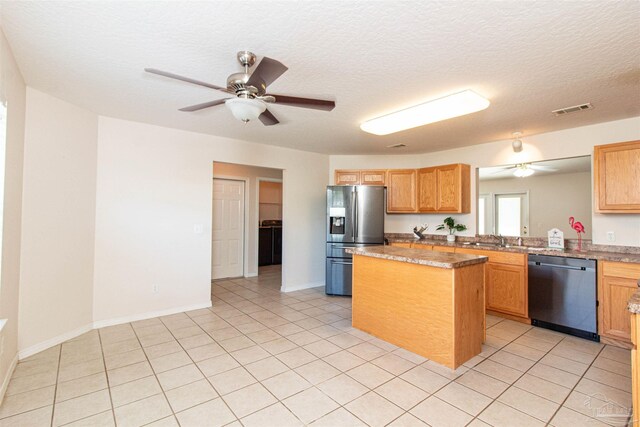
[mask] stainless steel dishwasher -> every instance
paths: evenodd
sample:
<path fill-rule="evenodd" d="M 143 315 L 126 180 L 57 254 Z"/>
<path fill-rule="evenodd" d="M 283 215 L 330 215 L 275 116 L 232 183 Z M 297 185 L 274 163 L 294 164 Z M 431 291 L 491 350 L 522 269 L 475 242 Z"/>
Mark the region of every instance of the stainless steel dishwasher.
<path fill-rule="evenodd" d="M 529 315 L 532 320 L 532 325 L 550 329 L 595 341 L 600 340 L 597 330 L 596 260 L 531 254 L 528 257 L 528 285 Z"/>

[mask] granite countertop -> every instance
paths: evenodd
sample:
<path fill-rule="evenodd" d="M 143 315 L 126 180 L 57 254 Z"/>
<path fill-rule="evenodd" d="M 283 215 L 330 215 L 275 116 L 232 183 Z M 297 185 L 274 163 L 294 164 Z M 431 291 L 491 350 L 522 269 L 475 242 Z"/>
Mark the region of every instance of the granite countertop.
<path fill-rule="evenodd" d="M 410 263 L 440 268 L 452 269 L 486 262 L 488 257 L 477 255 L 447 253 L 389 246 L 368 246 L 370 247 L 349 248 L 345 251 L 354 255 L 359 255 Z"/>
<path fill-rule="evenodd" d="M 413 243 L 427 245 L 432 245 L 479 250 L 483 250 L 507 252 L 558 256 L 562 257 L 585 258 L 621 262 L 640 263 L 640 254 L 636 253 L 607 251 L 589 250 L 578 251 L 570 249 L 560 250 L 555 250 L 543 248 L 539 249 L 531 249 L 527 247 L 510 246 L 506 247 L 492 246 L 478 246 L 466 244 L 462 241 L 453 243 L 450 243 L 445 240 L 429 239 L 422 239 L 399 237 L 391 237 L 387 240 L 392 243 Z"/>
<path fill-rule="evenodd" d="M 640 279 L 638 279 L 638 286 L 639 288 L 629 301 L 628 304 L 628 310 L 632 313 L 636 314 L 640 314 Z"/>

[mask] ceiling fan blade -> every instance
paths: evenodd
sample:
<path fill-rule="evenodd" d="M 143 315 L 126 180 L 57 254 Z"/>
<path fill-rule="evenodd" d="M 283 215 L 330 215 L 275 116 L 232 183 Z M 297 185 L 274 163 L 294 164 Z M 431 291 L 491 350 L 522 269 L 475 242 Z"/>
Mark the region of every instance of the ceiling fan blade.
<path fill-rule="evenodd" d="M 179 111 L 183 111 L 188 112 L 196 111 L 214 106 L 222 104 L 226 102 L 226 100 L 230 99 L 232 98 L 223 98 L 225 99 L 221 99 L 204 103 L 199 104 L 186 107 L 179 109 Z"/>
<path fill-rule="evenodd" d="M 156 69 L 150 68 L 145 68 L 145 71 L 151 73 L 159 75 L 166 77 L 175 79 L 194 84 L 229 93 L 235 93 L 224 87 L 218 86 L 208 83 L 186 77 L 182 76 L 172 73 Z"/>
<path fill-rule="evenodd" d="M 531 163 L 528 167 L 535 170 L 542 171 L 554 172 L 558 170 L 559 169 L 552 168 L 547 166 L 535 165 L 531 165 Z"/>
<path fill-rule="evenodd" d="M 283 74 L 289 68 L 278 61 L 264 56 L 247 81 L 246 85 L 258 88 L 261 92 L 265 91 L 267 87 Z"/>
<path fill-rule="evenodd" d="M 331 111 L 336 106 L 334 101 L 316 99 L 296 97 L 272 94 L 268 95 L 275 97 L 275 104 L 287 105 L 297 107 L 307 108 L 327 111 Z"/>
<path fill-rule="evenodd" d="M 279 123 L 279 122 L 275 116 L 267 109 L 259 116 L 259 120 L 266 126 L 269 126 L 274 125 Z"/>

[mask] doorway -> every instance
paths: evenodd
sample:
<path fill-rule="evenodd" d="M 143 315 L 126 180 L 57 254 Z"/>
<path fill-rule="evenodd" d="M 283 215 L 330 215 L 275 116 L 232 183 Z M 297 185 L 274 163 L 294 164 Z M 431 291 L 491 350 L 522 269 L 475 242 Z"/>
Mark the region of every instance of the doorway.
<path fill-rule="evenodd" d="M 212 253 L 212 267 L 211 274 L 212 280 L 243 276 L 244 244 L 244 208 L 245 182 L 241 180 L 214 178 L 213 183 Z"/>
<path fill-rule="evenodd" d="M 529 222 L 528 192 L 520 193 L 498 193 L 494 194 L 495 234 L 506 236 L 528 236 Z"/>
<path fill-rule="evenodd" d="M 213 162 L 213 180 L 244 182 L 244 198 L 236 191 L 235 198 L 244 200 L 244 216 L 239 223 L 243 228 L 243 247 L 233 252 L 241 257 L 232 274 L 227 271 L 223 274 L 214 274 L 224 259 L 226 249 L 222 242 L 216 242 L 215 235 L 219 233 L 217 227 L 229 226 L 224 222 L 225 209 L 222 208 L 222 202 L 216 199 L 216 193 L 223 190 L 214 190 L 214 206 L 212 214 L 212 271 L 213 289 L 219 287 L 238 290 L 242 287 L 253 289 L 257 286 L 280 290 L 282 283 L 282 273 L 281 264 L 286 258 L 282 256 L 284 247 L 282 236 L 283 210 L 282 200 L 283 196 L 284 170 L 229 163 Z M 275 258 L 270 250 L 270 264 L 259 267 L 260 235 L 269 234 L 271 238 L 269 249 L 275 244 Z M 261 199 L 261 185 L 263 192 Z"/>

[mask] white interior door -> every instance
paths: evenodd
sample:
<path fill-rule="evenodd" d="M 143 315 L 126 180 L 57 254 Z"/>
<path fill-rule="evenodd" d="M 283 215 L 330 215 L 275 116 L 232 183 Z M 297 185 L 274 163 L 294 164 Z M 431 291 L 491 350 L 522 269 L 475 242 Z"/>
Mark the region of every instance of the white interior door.
<path fill-rule="evenodd" d="M 243 256 L 244 250 L 243 246 L 244 240 L 243 232 L 244 216 L 244 181 L 221 179 L 213 179 L 213 208 L 212 231 L 212 279 L 243 276 Z"/>

